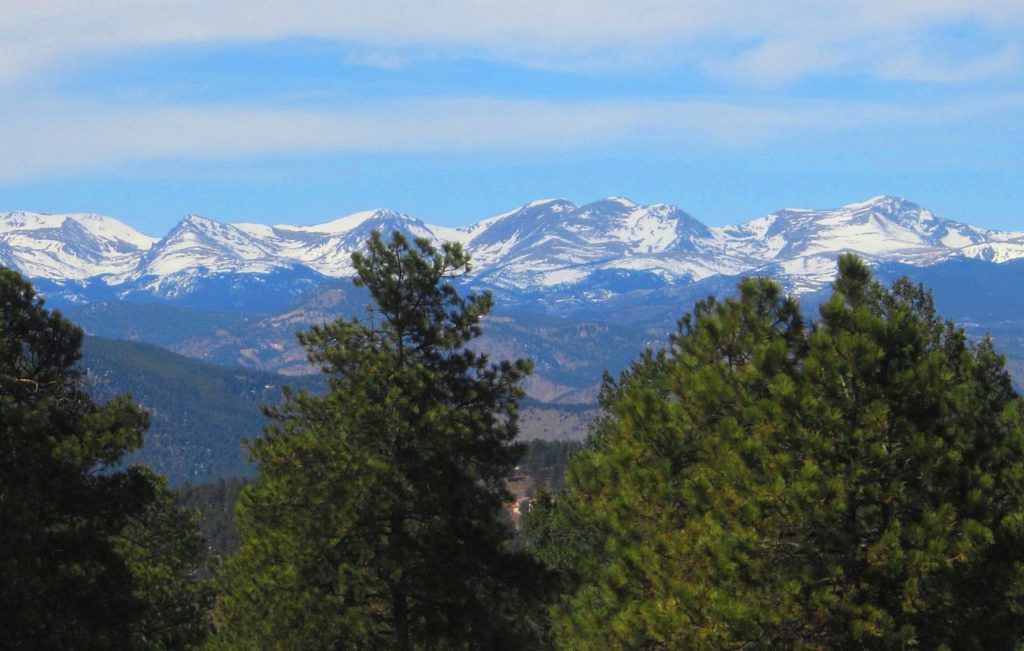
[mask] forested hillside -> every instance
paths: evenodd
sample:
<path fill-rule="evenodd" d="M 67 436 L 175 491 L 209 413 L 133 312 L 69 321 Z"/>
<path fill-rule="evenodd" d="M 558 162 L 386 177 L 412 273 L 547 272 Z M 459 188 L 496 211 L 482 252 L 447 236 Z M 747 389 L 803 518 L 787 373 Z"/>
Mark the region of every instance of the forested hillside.
<path fill-rule="evenodd" d="M 258 436 L 266 422 L 260 406 L 280 403 L 284 381 L 291 386 L 315 389 L 320 381 L 318 377 L 287 378 L 271 373 L 215 366 L 184 357 L 155 346 L 86 336 L 83 348 L 87 387 L 98 399 L 105 400 L 119 393 L 129 393 L 151 416 L 151 425 L 145 436 L 144 447 L 129 460 L 141 462 L 169 478 L 172 484 L 206 482 L 217 478 L 250 475 L 252 471 L 240 442 L 243 438 Z"/>
<path fill-rule="evenodd" d="M 252 474 L 254 468 L 248 463 L 242 440 L 259 436 L 267 422 L 260 407 L 280 403 L 284 386 L 315 391 L 322 389 L 321 376 L 283 376 L 275 373 L 213 365 L 174 353 L 154 345 L 87 336 L 83 348 L 87 387 L 100 399 L 107 399 L 119 393 L 127 393 L 151 414 L 151 425 L 145 436 L 143 448 L 131 457 L 130 461 L 139 461 L 169 478 L 172 484 L 201 484 L 232 477 L 245 478 Z M 547 404 L 526 398 L 522 405 L 522 439 L 579 440 L 585 436 L 589 422 L 597 411 L 590 404 Z"/>

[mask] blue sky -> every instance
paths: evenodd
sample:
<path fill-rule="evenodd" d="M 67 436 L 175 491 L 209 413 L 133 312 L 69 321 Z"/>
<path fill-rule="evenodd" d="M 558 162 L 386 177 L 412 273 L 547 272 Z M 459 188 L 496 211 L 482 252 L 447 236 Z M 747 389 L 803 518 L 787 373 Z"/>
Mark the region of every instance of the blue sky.
<path fill-rule="evenodd" d="M 158 235 L 190 211 L 226 221 L 313 223 L 371 207 L 391 207 L 441 225 L 465 224 L 538 198 L 563 197 L 582 202 L 619 194 L 641 202 L 673 202 L 708 224 L 736 223 L 786 206 L 831 207 L 881 194 L 901 195 L 950 218 L 995 228 L 1024 229 L 1024 2 L 1009 2 L 746 1 L 614 2 L 403 2 L 180 0 L 62 2 L 39 0 L 0 5 L 0 210 L 85 211 L 107 214 Z"/>

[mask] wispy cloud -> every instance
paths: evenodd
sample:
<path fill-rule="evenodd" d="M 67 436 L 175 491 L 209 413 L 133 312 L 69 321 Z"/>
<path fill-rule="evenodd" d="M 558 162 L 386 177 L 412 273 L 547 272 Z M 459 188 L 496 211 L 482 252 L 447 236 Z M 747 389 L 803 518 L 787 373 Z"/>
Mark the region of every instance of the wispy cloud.
<path fill-rule="evenodd" d="M 395 0 L 387 3 L 310 0 L 151 0 L 145 3 L 127 0 L 38 0 L 0 4 L 0 74 L 12 80 L 42 66 L 55 65 L 68 58 L 116 52 L 126 49 L 204 43 L 253 42 L 302 37 L 334 40 L 368 48 L 367 63 L 395 65 L 413 49 L 477 55 L 541 67 L 577 69 L 691 64 L 758 83 L 784 83 L 806 75 L 841 70 L 882 77 L 896 76 L 937 81 L 953 81 L 1020 68 L 1019 57 L 1011 56 L 1024 34 L 1024 4 L 1016 0 L 902 0 L 839 0 L 813 4 L 798 0 L 693 0 L 667 3 L 655 0 L 617 1 L 522 0 L 509 2 Z M 951 26 L 970 26 L 988 49 L 964 62 L 926 55 L 929 36 Z"/>
<path fill-rule="evenodd" d="M 879 69 L 880 76 L 886 79 L 945 83 L 966 82 L 1010 74 L 1020 69 L 1024 60 L 1020 44 L 1006 45 L 996 51 L 965 62 L 949 61 L 937 64 L 934 55 L 929 56 L 924 53 L 911 51 L 901 53 L 886 61 Z"/>
<path fill-rule="evenodd" d="M 510 2 L 393 0 L 385 3 L 313 0 L 34 0 L 30 2 L 0 2 L 0 174 L 0 182 L 28 178 L 53 171 L 160 158 L 228 158 L 280 153 L 567 150 L 597 145 L 651 143 L 667 146 L 748 149 L 785 137 L 904 125 L 915 128 L 1019 111 L 1024 103 L 1018 95 L 958 96 L 939 106 L 900 102 L 813 101 L 786 94 L 788 84 L 816 76 L 850 74 L 871 79 L 953 84 L 989 78 L 1019 80 L 1024 58 L 1024 3 L 1019 0 L 834 0 L 825 4 L 794 0 L 694 0 L 675 2 L 656 0 L 521 0 Z M 134 52 L 227 44 L 263 44 L 294 38 L 322 39 L 347 45 L 348 62 L 387 70 L 420 58 L 472 57 L 537 68 L 595 72 L 689 68 L 725 82 L 726 94 L 702 99 L 684 92 L 649 98 L 610 93 L 602 100 L 571 100 L 548 87 L 532 95 L 546 100 L 479 98 L 401 98 L 387 101 L 353 90 L 355 105 L 346 109 L 275 108 L 239 100 L 226 91 L 202 106 L 188 105 L 169 92 L 158 105 L 132 105 L 131 95 L 121 106 L 86 90 L 73 99 L 37 80 L 71 62 L 124 58 Z M 774 101 L 746 100 L 746 86 Z M 956 38 L 968 38 L 970 47 L 942 48 Z"/>
<path fill-rule="evenodd" d="M 1024 96 L 1008 95 L 982 102 L 922 107 L 872 103 L 803 101 L 779 106 L 702 101 L 574 102 L 507 101 L 473 98 L 384 103 L 354 111 L 277 110 L 237 106 L 142 108 L 124 108 L 78 103 L 35 107 L 33 111 L 10 112 L 0 122 L 0 140 L 11 155 L 0 158 L 0 180 L 16 180 L 48 172 L 105 164 L 174 157 L 229 158 L 278 153 L 507 151 L 556 151 L 619 142 L 737 149 L 754 148 L 779 139 L 872 127 L 890 127 L 951 124 L 1024 109 Z"/>

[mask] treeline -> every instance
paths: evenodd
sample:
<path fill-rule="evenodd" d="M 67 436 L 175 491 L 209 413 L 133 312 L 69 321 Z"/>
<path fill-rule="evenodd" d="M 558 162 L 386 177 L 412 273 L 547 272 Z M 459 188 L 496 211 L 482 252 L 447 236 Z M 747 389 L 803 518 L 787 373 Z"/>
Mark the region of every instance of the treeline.
<path fill-rule="evenodd" d="M 147 416 L 123 396 L 98 404 L 84 392 L 76 368 L 82 333 L 57 314 L 47 312 L 16 273 L 0 271 L 0 444 L 0 569 L 6 578 L 0 608 L 3 642 L 10 648 L 433 649 L 1015 648 L 1024 643 L 1024 406 L 990 342 L 970 343 L 962 330 L 937 316 L 929 292 L 904 280 L 883 287 L 857 257 L 841 256 L 833 293 L 812 321 L 773 281 L 744 278 L 734 299 L 700 301 L 663 350 L 643 352 L 621 377 L 605 379 L 599 415 L 584 446 L 516 443 L 516 418 L 530 364 L 526 359 L 494 363 L 468 346 L 491 307 L 490 294 L 460 295 L 450 280 L 470 270 L 461 247 L 408 241 L 397 233 L 388 241 L 375 234 L 365 254 L 355 254 L 356 284 L 369 290 L 375 308 L 366 318 L 325 324 L 299 336 L 326 381 L 323 391 L 289 390 L 267 412 L 273 423 L 247 446 L 258 471 L 252 481 L 225 480 L 172 494 L 154 474 L 120 462 L 141 440 Z M 518 539 L 504 516 L 508 478 L 528 473 L 537 484 Z M 203 554 L 220 556 L 208 574 L 202 567 Z"/>

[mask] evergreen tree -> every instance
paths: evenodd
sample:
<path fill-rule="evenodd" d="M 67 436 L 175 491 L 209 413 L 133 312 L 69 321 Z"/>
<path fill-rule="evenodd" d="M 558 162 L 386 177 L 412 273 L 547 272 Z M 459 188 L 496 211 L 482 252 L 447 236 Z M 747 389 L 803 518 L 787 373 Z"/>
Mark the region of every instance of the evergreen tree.
<path fill-rule="evenodd" d="M 197 510 L 200 514 L 202 537 L 204 541 L 206 558 L 210 562 L 218 562 L 222 558 L 235 552 L 240 544 L 234 520 L 236 503 L 239 495 L 247 481 L 233 476 L 208 484 L 186 485 L 176 489 L 178 504 Z"/>
<path fill-rule="evenodd" d="M 131 573 L 134 597 L 143 604 L 136 621 L 125 624 L 132 635 L 131 643 L 124 648 L 151 649 L 193 649 L 204 640 L 209 632 L 208 611 L 212 607 L 213 591 L 200 563 L 205 558 L 204 541 L 197 509 L 180 507 L 177 494 L 166 487 L 166 480 L 143 468 L 136 468 L 137 472 L 147 477 L 153 492 L 153 497 L 142 511 L 133 515 L 113 540 L 117 552 L 127 565 Z"/>
<path fill-rule="evenodd" d="M 5 648 L 99 648 L 146 649 L 181 648 L 203 640 L 203 586 L 193 583 L 198 549 L 188 545 L 196 527 L 169 500 L 162 483 L 143 468 L 119 468 L 124 454 L 140 445 L 148 417 L 124 395 L 102 405 L 94 403 L 83 390 L 77 364 L 82 332 L 58 313 L 45 310 L 29 284 L 14 272 L 0 267 L 0 577 L 0 640 Z M 158 529 L 148 529 L 148 523 L 161 523 Z"/>
<path fill-rule="evenodd" d="M 736 298 L 703 301 L 682 322 L 667 351 L 646 354 L 603 394 L 604 416 L 585 451 L 572 459 L 568 491 L 548 507 L 568 512 L 563 518 L 594 533 L 583 553 L 569 554 L 571 586 L 555 615 L 560 641 L 569 648 L 778 648 L 893 649 L 910 647 L 964 649 L 1012 648 L 1024 639 L 1024 410 L 991 343 L 969 344 L 962 331 L 936 316 L 929 293 L 905 280 L 884 289 L 857 257 L 843 256 L 833 297 L 821 306 L 819 321 L 806 328 L 797 305 L 766 279 L 745 279 Z M 546 531 L 536 544 L 545 558 L 545 540 L 571 541 L 564 533 Z M 542 520 L 548 529 L 560 520 L 549 514 Z"/>
<path fill-rule="evenodd" d="M 260 464 L 256 480 L 243 491 L 236 514 L 242 546 L 225 568 L 217 613 L 222 629 L 217 642 L 225 647 L 297 649 L 522 648 L 535 632 L 529 609 L 541 595 L 538 567 L 528 557 L 509 551 L 510 530 L 498 518 L 507 494 L 504 481 L 523 451 L 514 442 L 520 381 L 531 367 L 526 360 L 493 365 L 465 345 L 481 333 L 480 320 L 492 307 L 489 293 L 461 297 L 449 279 L 469 271 L 468 257 L 456 243 L 437 250 L 424 239 L 411 244 L 397 232 L 388 243 L 374 233 L 365 255 L 353 255 L 357 285 L 367 287 L 375 304 L 367 320 L 340 320 L 299 335 L 311 361 L 322 366 L 329 385 L 324 396 L 290 391 L 283 407 L 267 410 L 277 422 L 250 445 L 253 458 Z"/>

